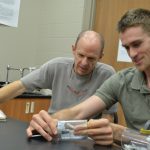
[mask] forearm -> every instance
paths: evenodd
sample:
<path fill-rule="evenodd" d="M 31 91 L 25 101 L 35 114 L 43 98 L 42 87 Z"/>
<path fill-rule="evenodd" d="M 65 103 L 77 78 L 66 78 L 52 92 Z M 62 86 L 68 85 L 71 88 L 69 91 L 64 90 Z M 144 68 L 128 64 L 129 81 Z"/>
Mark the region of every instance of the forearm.
<path fill-rule="evenodd" d="M 7 85 L 0 89 L 0 102 L 3 102 L 15 97 L 19 95 L 25 91 L 25 87 L 22 85 L 21 81 L 17 80 L 19 81 L 16 81 Z"/>
<path fill-rule="evenodd" d="M 69 109 L 64 109 L 57 112 L 52 115 L 53 118 L 60 120 L 71 120 L 76 119 L 77 113 L 75 111 L 74 112 L 72 108 L 67 108 Z"/>
<path fill-rule="evenodd" d="M 53 115 L 54 118 L 57 118 L 62 120 L 63 119 L 71 119 L 69 120 L 78 119 L 82 119 L 89 118 L 96 114 L 96 113 L 100 112 L 105 108 L 105 104 L 104 103 L 99 97 L 95 96 L 92 96 L 90 97 L 81 103 L 78 104 L 73 107 L 66 109 L 60 111 L 54 114 Z M 93 108 L 95 109 L 90 109 Z"/>

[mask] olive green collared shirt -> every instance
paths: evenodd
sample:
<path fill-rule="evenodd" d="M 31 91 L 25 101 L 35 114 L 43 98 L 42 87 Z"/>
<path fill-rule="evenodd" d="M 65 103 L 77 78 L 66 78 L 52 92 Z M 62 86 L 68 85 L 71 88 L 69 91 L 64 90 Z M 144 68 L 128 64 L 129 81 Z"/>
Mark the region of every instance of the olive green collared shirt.
<path fill-rule="evenodd" d="M 129 68 L 118 72 L 107 80 L 104 83 L 96 92 L 95 95 L 101 98 L 105 103 L 107 108 L 108 108 L 113 104 L 119 101 L 119 102 L 122 106 L 125 116 L 126 122 L 128 127 L 134 129 L 138 129 L 143 128 L 147 120 L 150 120 L 150 90 L 146 85 L 145 77 L 144 73 L 143 73 L 139 71 L 135 68 Z"/>

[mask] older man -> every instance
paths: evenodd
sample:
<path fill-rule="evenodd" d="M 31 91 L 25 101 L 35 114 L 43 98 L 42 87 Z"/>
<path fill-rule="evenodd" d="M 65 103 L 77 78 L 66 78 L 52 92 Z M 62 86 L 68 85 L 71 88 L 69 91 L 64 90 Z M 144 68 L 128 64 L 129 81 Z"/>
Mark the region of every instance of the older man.
<path fill-rule="evenodd" d="M 52 114 L 57 111 L 64 108 L 72 106 L 81 102 L 95 93 L 96 89 L 102 85 L 104 81 L 114 74 L 114 69 L 110 66 L 99 62 L 103 55 L 104 41 L 103 37 L 100 34 L 93 31 L 84 31 L 79 34 L 75 43 L 72 47 L 72 51 L 75 58 L 55 58 L 46 63 L 39 68 L 21 79 L 10 84 L 1 89 L 0 90 L 0 101 L 4 101 L 12 98 L 17 96 L 21 94 L 27 90 L 42 89 L 40 88 L 48 89 L 52 89 L 52 100 L 51 105 L 49 109 L 49 113 Z M 104 115 L 108 118 L 113 121 L 113 115 L 117 110 L 117 106 L 115 105 L 107 111 L 106 110 Z M 102 117 L 99 113 L 92 117 Z"/>

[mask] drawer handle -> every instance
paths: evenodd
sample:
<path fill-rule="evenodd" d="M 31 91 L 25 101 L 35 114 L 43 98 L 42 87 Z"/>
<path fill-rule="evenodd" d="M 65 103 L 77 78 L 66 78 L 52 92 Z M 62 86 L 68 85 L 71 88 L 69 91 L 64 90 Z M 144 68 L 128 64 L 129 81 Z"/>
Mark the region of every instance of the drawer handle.
<path fill-rule="evenodd" d="M 31 102 L 30 109 L 30 113 L 34 113 L 34 110 L 35 102 Z"/>
<path fill-rule="evenodd" d="M 26 102 L 26 104 L 25 113 L 28 114 L 30 109 L 30 102 Z"/>

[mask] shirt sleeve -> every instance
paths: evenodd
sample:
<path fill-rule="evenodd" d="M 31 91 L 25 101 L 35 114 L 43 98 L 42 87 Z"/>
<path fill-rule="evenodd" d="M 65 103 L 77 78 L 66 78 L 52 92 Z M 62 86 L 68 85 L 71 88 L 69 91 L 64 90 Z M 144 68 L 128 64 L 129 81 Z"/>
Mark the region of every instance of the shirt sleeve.
<path fill-rule="evenodd" d="M 52 84 L 54 71 L 55 67 L 54 67 L 55 65 L 50 61 L 44 64 L 38 69 L 37 69 L 34 71 L 30 73 L 22 78 L 21 77 L 21 81 L 23 84 L 27 89 L 27 90 L 31 90 L 31 91 L 35 89 L 52 89 Z"/>
<path fill-rule="evenodd" d="M 109 79 L 105 81 L 101 87 L 96 91 L 95 95 L 99 97 L 103 100 L 106 105 L 107 110 L 108 109 L 114 104 L 118 102 L 119 98 L 120 85 L 119 81 L 120 83 L 120 78 L 118 73 L 116 74 L 115 74 L 109 78 Z M 117 106 L 118 105 L 114 106 L 110 109 L 110 113 L 112 111 L 116 111 L 114 110 L 117 109 Z"/>

